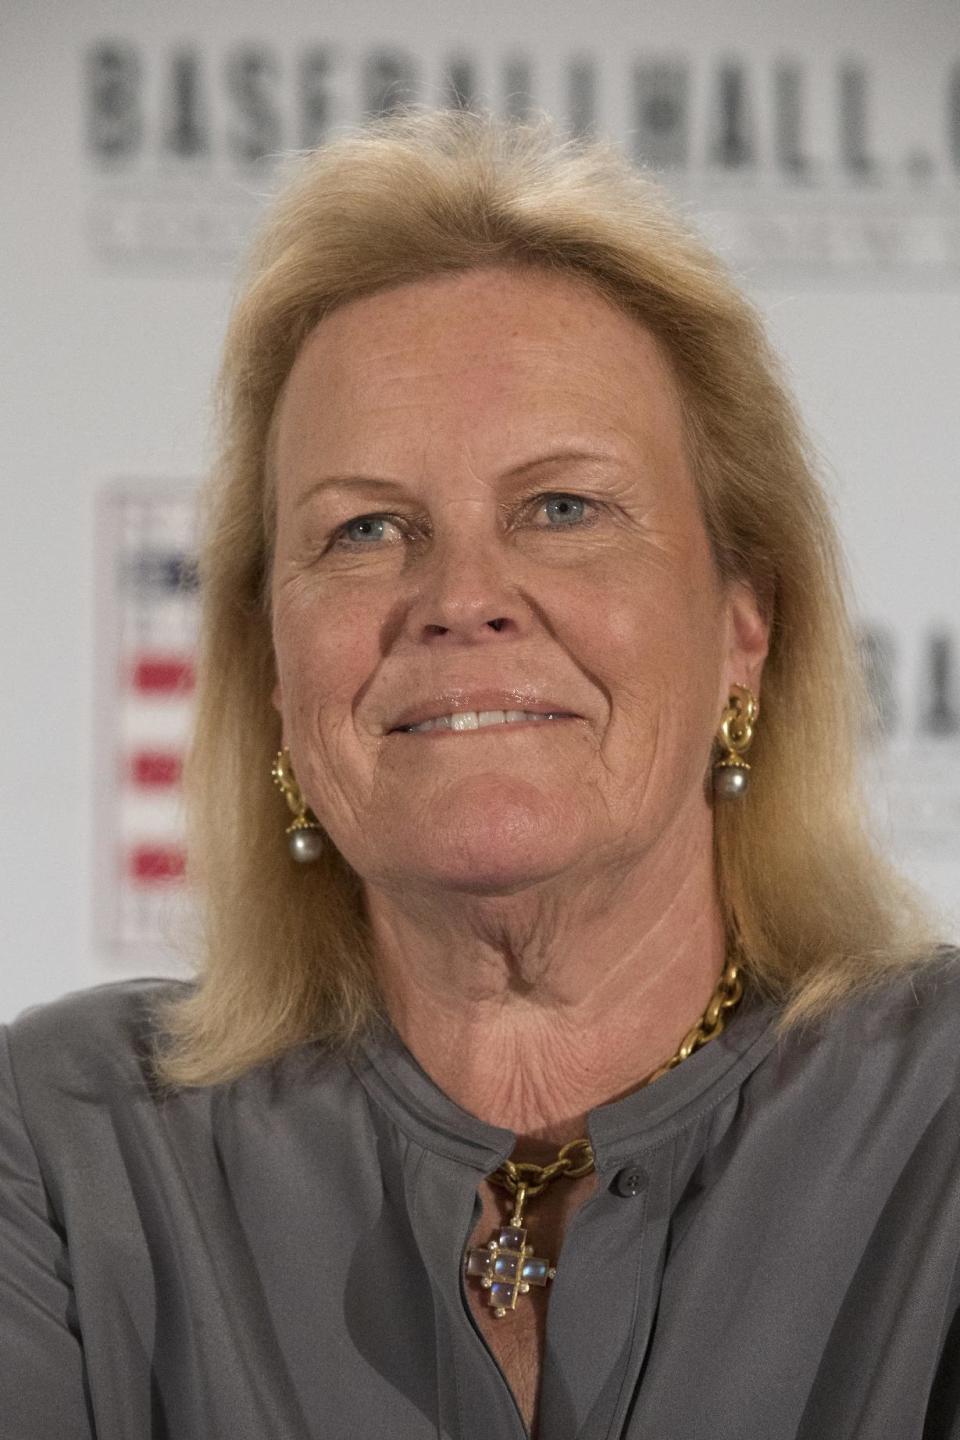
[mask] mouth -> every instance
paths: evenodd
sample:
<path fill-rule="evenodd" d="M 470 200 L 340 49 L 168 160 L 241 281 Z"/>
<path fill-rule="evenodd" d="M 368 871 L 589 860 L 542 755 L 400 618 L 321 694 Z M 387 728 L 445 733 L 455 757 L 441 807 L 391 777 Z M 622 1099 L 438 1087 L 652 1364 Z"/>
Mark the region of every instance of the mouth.
<path fill-rule="evenodd" d="M 422 735 L 427 734 L 461 734 L 497 728 L 510 728 L 549 724 L 555 724 L 561 721 L 579 719 L 574 713 L 559 711 L 496 710 L 478 711 L 470 710 L 453 712 L 424 720 L 418 723 L 398 726 L 391 730 L 390 734 Z"/>

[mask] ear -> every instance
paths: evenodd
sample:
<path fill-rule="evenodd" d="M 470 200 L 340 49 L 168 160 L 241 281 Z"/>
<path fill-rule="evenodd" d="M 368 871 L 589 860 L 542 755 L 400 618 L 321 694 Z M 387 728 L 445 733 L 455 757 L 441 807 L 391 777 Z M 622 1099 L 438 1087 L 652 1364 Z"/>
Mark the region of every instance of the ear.
<path fill-rule="evenodd" d="M 768 652 L 770 625 L 768 617 L 773 607 L 762 603 L 749 581 L 730 581 L 726 588 L 726 626 L 727 634 L 724 669 L 724 691 L 721 704 L 725 704 L 732 683 L 747 686 L 759 699 L 763 666 Z"/>
<path fill-rule="evenodd" d="M 282 717 L 283 713 L 283 699 L 281 686 L 278 679 L 273 688 L 271 695 L 271 700 L 274 707 Z"/>

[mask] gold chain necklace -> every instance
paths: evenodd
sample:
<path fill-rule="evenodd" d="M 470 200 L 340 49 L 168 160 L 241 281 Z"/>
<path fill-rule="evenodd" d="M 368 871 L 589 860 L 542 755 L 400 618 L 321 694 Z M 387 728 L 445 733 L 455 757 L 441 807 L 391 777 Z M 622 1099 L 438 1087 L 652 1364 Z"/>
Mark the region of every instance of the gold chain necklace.
<path fill-rule="evenodd" d="M 543 1287 L 555 1277 L 556 1269 L 546 1258 L 534 1256 L 534 1247 L 526 1243 L 527 1231 L 523 1223 L 526 1204 L 559 1177 L 577 1179 L 592 1172 L 596 1160 L 589 1140 L 584 1137 L 565 1143 L 553 1161 L 543 1166 L 508 1159 L 487 1178 L 514 1196 L 513 1212 L 509 1221 L 485 1247 L 469 1250 L 465 1257 L 466 1275 L 478 1278 L 498 1319 L 515 1309 L 519 1295 L 529 1293 L 531 1286 Z M 645 1087 L 671 1070 L 723 1030 L 730 1014 L 742 998 L 743 986 L 736 963 L 729 962 L 703 1015 L 685 1036 L 675 1054 L 643 1081 Z"/>

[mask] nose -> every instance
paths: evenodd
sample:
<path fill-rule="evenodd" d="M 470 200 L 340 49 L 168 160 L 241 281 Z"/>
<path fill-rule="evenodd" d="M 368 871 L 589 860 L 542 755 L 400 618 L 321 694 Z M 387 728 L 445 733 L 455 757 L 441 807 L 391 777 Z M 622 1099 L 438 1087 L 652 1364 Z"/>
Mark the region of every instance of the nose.
<path fill-rule="evenodd" d="M 510 571 L 510 557 L 502 551 L 496 540 L 485 542 L 474 534 L 472 542 L 465 537 L 452 544 L 435 543 L 432 554 L 421 562 L 415 581 L 416 589 L 407 614 L 405 628 L 409 637 L 421 644 L 473 644 L 493 641 L 497 635 L 520 634 L 529 618 L 529 609 Z"/>

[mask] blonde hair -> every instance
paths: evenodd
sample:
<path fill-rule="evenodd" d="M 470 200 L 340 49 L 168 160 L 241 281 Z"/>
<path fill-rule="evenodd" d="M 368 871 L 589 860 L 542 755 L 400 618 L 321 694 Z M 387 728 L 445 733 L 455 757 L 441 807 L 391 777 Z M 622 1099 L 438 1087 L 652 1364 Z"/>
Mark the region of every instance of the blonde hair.
<path fill-rule="evenodd" d="M 353 298 L 423 278 L 495 265 L 524 264 L 585 280 L 654 333 L 669 358 L 680 389 L 705 522 L 721 574 L 748 578 L 769 607 L 771 637 L 749 795 L 715 811 L 715 864 L 728 937 L 755 988 L 783 1003 L 783 1025 L 812 1018 L 851 993 L 917 960 L 929 943 L 918 906 L 867 837 L 856 771 L 859 726 L 866 700 L 851 638 L 835 530 L 800 425 L 759 321 L 717 260 L 679 219 L 656 185 L 610 146 L 563 139 L 546 120 L 524 125 L 460 112 L 409 112 L 373 124 L 307 156 L 274 205 L 260 234 L 230 323 L 219 384 L 220 453 L 209 491 L 201 563 L 202 620 L 195 733 L 186 773 L 191 871 L 203 917 L 201 973 L 195 990 L 164 1008 L 163 1077 L 176 1085 L 220 1082 L 309 1038 L 342 1045 L 362 1033 L 378 1010 L 360 880 L 329 842 L 319 865 L 297 866 L 284 844 L 285 807 L 268 776 L 279 741 L 268 603 L 274 504 L 269 464 L 271 421 L 300 345 L 321 317 Z"/>

